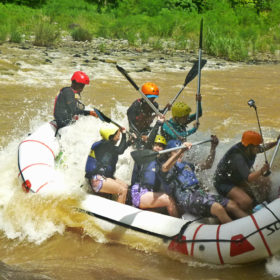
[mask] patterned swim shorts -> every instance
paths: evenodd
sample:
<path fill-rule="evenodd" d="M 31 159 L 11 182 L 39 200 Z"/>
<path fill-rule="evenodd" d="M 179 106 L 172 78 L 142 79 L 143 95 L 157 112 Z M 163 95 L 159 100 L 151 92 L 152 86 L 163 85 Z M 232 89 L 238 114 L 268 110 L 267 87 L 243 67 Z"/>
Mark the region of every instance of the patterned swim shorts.
<path fill-rule="evenodd" d="M 131 187 L 131 195 L 132 205 L 135 207 L 139 208 L 141 196 L 150 191 L 146 188 L 143 188 L 138 185 L 140 184 L 136 184 Z"/>
<path fill-rule="evenodd" d="M 90 180 L 90 185 L 93 191 L 95 192 L 99 192 L 103 185 L 103 182 L 106 178 L 102 176 L 97 174 L 98 175 L 93 175 L 91 179 Z"/>
<path fill-rule="evenodd" d="M 211 216 L 210 210 L 212 206 L 215 202 L 220 203 L 225 208 L 228 203 L 228 199 L 216 194 L 206 192 L 196 186 L 192 186 L 182 190 L 178 188 L 175 193 L 176 199 L 178 203 L 182 208 L 185 211 L 187 211 L 194 215 L 200 216 L 207 217 Z"/>

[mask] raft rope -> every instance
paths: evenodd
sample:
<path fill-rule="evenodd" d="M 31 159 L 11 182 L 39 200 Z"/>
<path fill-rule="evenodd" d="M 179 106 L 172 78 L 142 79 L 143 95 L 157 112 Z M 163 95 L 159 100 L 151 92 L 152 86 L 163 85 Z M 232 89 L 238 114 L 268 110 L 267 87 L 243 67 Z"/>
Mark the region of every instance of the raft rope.
<path fill-rule="evenodd" d="M 266 205 L 263 206 L 272 213 L 272 214 L 276 219 L 276 221 L 266 225 L 237 240 L 223 239 L 197 239 L 195 240 L 191 239 L 187 240 L 182 238 L 184 232 L 188 227 L 190 224 L 202 218 L 200 218 L 190 221 L 183 225 L 180 230 L 179 233 L 173 236 L 168 236 L 166 235 L 153 232 L 130 225 L 124 223 L 120 221 L 117 221 L 112 219 L 92 212 L 79 208 L 77 208 L 78 211 L 89 215 L 109 222 L 117 225 L 143 233 L 156 237 L 163 239 L 164 242 L 167 242 L 169 240 L 173 240 L 179 243 L 208 243 L 212 242 L 229 243 L 239 243 L 244 241 L 250 237 L 273 225 L 277 222 L 280 222 L 280 220 L 272 210 Z"/>

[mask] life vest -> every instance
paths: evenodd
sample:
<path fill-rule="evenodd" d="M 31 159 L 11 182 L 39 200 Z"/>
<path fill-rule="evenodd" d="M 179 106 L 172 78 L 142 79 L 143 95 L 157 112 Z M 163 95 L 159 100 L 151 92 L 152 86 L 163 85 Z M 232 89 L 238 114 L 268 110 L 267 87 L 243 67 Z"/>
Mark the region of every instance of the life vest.
<path fill-rule="evenodd" d="M 179 183 L 182 188 L 185 188 L 198 184 L 198 180 L 196 176 L 194 171 L 194 167 L 192 164 L 185 162 L 177 162 L 175 165 L 176 170 L 177 168 L 177 179 Z"/>
<path fill-rule="evenodd" d="M 101 140 L 97 142 L 96 142 L 92 145 L 90 153 L 87 160 L 85 171 L 86 171 L 86 175 L 85 176 L 90 179 L 92 175 L 96 175 L 97 174 L 112 178 L 116 168 L 116 166 L 118 159 L 118 154 L 114 153 L 113 149 L 109 149 L 110 144 L 109 141 Z"/>
<path fill-rule="evenodd" d="M 187 188 L 198 184 L 199 183 L 194 171 L 194 167 L 192 164 L 185 162 L 176 162 L 176 163 L 171 170 L 170 168 L 169 172 L 168 172 L 164 174 L 164 182 L 165 192 L 168 194 L 174 193 L 177 189 L 187 189 Z"/>
<path fill-rule="evenodd" d="M 160 183 L 161 183 L 158 175 L 159 169 L 159 165 L 157 160 L 155 160 L 153 161 L 148 163 L 141 166 L 140 174 L 139 178 L 140 182 L 139 182 L 141 186 L 149 189 L 154 191 L 159 189 L 158 188 L 160 187 Z"/>
<path fill-rule="evenodd" d="M 97 160 L 95 156 L 95 151 L 96 147 L 100 145 L 102 141 L 102 140 L 99 141 L 94 143 L 91 147 L 91 149 L 87 159 L 85 170 L 86 174 L 86 177 L 89 178 L 93 175 L 97 174 Z"/>
<path fill-rule="evenodd" d="M 81 95 L 70 87 L 74 94 L 74 96 L 76 103 L 76 107 L 78 111 L 83 111 L 85 109 L 85 105 L 81 102 Z M 56 107 L 59 96 L 65 88 L 62 88 L 57 94 L 55 98 L 53 112 L 54 115 Z"/>

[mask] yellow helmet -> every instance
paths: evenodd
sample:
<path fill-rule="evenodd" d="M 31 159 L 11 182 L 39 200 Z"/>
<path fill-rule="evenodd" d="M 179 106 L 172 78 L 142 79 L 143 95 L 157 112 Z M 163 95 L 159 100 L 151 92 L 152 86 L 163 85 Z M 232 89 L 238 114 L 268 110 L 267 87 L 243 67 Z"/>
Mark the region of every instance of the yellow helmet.
<path fill-rule="evenodd" d="M 99 132 L 100 132 L 101 137 L 105 140 L 110 140 L 110 136 L 112 136 L 117 132 L 119 128 L 117 127 L 111 128 L 105 127 L 107 128 L 101 128 Z"/>
<path fill-rule="evenodd" d="M 176 102 L 172 107 L 171 112 L 172 110 L 172 117 L 181 117 L 188 116 L 190 114 L 191 110 L 191 109 L 186 103 L 182 102 Z"/>
<path fill-rule="evenodd" d="M 166 139 L 161 135 L 157 135 L 155 138 L 154 143 L 158 143 L 161 144 L 166 145 L 167 143 Z"/>

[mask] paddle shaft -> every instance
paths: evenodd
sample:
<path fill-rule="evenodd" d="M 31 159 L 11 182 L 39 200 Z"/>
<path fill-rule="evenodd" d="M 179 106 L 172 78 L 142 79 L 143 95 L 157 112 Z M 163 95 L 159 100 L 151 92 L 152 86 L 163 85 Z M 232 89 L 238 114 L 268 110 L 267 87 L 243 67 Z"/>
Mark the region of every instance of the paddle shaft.
<path fill-rule="evenodd" d="M 196 61 L 189 72 L 188 73 L 185 79 L 185 81 L 181 89 L 180 90 L 172 100 L 169 104 L 172 106 L 173 104 L 177 99 L 181 93 L 187 85 L 190 82 L 196 77 L 198 73 L 198 69 L 200 69 L 206 64 L 207 60 L 203 60 L 199 68 L 198 63 L 199 65 L 200 61 Z M 168 107 L 165 107 L 163 114 L 164 116 L 168 111 Z"/>
<path fill-rule="evenodd" d="M 265 149 L 265 145 L 263 136 L 262 131 L 260 124 L 260 123 L 257 111 L 257 107 L 255 106 L 252 107 L 255 109 L 258 125 L 259 129 L 262 139 L 262 143 L 264 152 L 265 162 L 268 163 L 268 162 Z"/>
<path fill-rule="evenodd" d="M 280 144 L 280 138 L 277 143 L 277 145 L 274 151 L 270 164 L 270 168 L 271 168 L 274 161 L 276 155 L 278 151 Z"/>
<path fill-rule="evenodd" d="M 112 123 L 121 129 L 125 128 L 108 117 L 103 113 L 99 110 L 95 108 L 94 109 L 94 110 L 97 114 L 100 120 L 104 121 L 108 123 Z M 133 137 L 135 137 L 128 131 L 126 131 L 127 134 Z"/>
<path fill-rule="evenodd" d="M 162 151 L 156 152 L 159 154 L 169 153 L 170 152 L 181 149 L 187 147 L 183 145 L 180 146 L 168 149 L 166 149 Z M 207 140 L 200 141 L 198 142 L 192 143 L 192 146 L 194 146 L 202 144 L 209 142 L 213 141 L 211 140 L 213 139 L 209 139 Z"/>
<path fill-rule="evenodd" d="M 199 103 L 198 98 L 200 95 L 201 76 L 201 68 L 202 50 L 202 43 L 203 25 L 203 19 L 201 19 L 200 30 L 199 48 L 199 52 L 198 67 L 198 80 L 197 93 L 197 97 L 196 120 L 197 125 L 199 125 L 199 120 L 198 116 L 199 108 Z"/>
<path fill-rule="evenodd" d="M 125 69 L 124 69 L 118 65 L 116 65 L 117 69 L 121 72 L 132 85 L 141 95 L 143 98 L 153 110 L 158 116 L 162 116 L 162 112 L 161 114 L 159 111 L 149 99 L 141 90 L 134 81 L 128 74 Z"/>
<path fill-rule="evenodd" d="M 116 65 L 116 67 L 123 75 L 132 85 L 141 95 L 143 98 L 152 109 L 157 115 L 162 117 L 163 115 L 163 114 L 159 112 L 159 111 L 149 99 L 140 89 L 134 81 L 128 74 L 125 69 L 124 69 L 118 65 Z M 171 129 L 178 139 L 180 137 L 172 127 L 167 123 L 169 122 L 165 122 L 167 126 Z"/>

